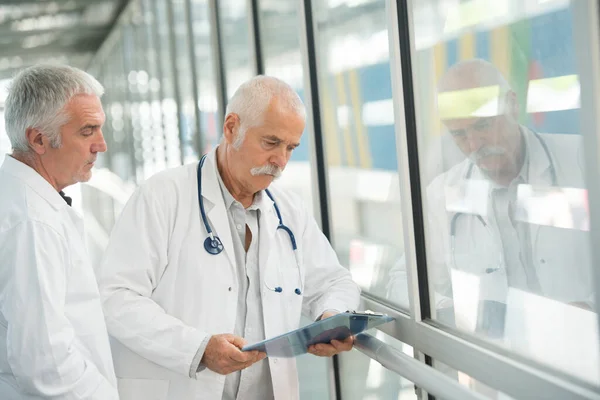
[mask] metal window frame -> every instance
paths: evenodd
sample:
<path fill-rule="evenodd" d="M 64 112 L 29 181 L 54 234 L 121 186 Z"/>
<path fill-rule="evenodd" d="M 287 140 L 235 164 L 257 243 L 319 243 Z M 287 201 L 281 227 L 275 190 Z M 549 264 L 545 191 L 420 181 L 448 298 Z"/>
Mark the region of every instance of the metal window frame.
<path fill-rule="evenodd" d="M 263 53 L 261 45 L 260 15 L 260 9 L 259 0 L 247 0 L 249 31 L 251 38 L 250 42 L 252 46 L 250 54 L 251 53 L 255 75 L 261 75 L 265 72 Z"/>
<path fill-rule="evenodd" d="M 588 130 L 581 133 L 583 137 L 586 180 L 589 204 L 600 205 L 600 65 L 600 7 L 597 1 L 572 1 L 575 51 L 578 63 L 579 75 L 585 78 L 579 80 L 586 83 L 581 85 L 581 110 L 582 128 Z M 590 207 L 590 243 L 600 243 L 600 207 Z M 600 304 L 600 268 L 593 268 L 593 276 L 595 291 L 595 302 L 597 311 Z M 596 266 L 600 265 L 600 247 L 591 245 L 592 265 Z M 600 327 L 600 313 L 598 313 L 598 327 Z M 587 23 L 579 23 L 578 19 L 587 21 Z"/>
<path fill-rule="evenodd" d="M 166 3 L 166 7 L 168 27 L 169 47 L 169 52 L 171 60 L 171 66 L 173 81 L 174 96 L 177 109 L 177 124 L 179 132 L 180 146 L 180 152 L 181 162 L 185 163 L 185 150 L 184 152 L 185 142 L 183 133 L 181 117 L 183 110 L 179 76 L 177 69 L 177 56 L 176 41 L 174 29 L 174 12 L 173 5 L 171 0 L 155 0 L 158 1 L 162 1 Z"/>
<path fill-rule="evenodd" d="M 193 14 L 191 0 L 184 0 L 184 8 L 186 28 L 188 39 L 188 52 L 190 68 L 190 74 L 192 81 L 192 94 L 194 101 L 194 113 L 196 133 L 196 150 L 199 157 L 203 154 L 204 144 L 204 136 L 202 131 L 201 116 L 199 105 L 199 94 L 197 70 L 198 66 L 196 61 L 195 40 L 193 25 Z"/>
<path fill-rule="evenodd" d="M 208 4 L 210 16 L 211 43 L 213 56 L 213 64 L 214 76 L 216 81 L 217 109 L 217 131 L 222 133 L 226 109 L 228 100 L 227 91 L 227 87 L 225 63 L 225 56 L 223 50 L 221 20 L 218 0 L 209 0 Z"/>

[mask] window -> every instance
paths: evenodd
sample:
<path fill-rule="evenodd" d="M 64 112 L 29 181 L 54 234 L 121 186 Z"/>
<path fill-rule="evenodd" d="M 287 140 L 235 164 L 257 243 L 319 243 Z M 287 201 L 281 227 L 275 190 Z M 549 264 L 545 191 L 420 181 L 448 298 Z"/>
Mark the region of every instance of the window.
<path fill-rule="evenodd" d="M 386 20 L 385 0 L 358 2 L 346 1 L 330 2 L 314 1 L 319 81 L 330 193 L 330 205 L 334 246 L 342 264 L 348 266 L 356 282 L 366 291 L 408 309 L 407 285 L 403 273 L 396 273 L 397 265 L 402 261 L 403 237 L 397 167 L 397 163 L 387 27 L 381 22 Z"/>
<path fill-rule="evenodd" d="M 597 127 L 583 118 L 582 110 L 591 105 L 580 89 L 592 79 L 581 72 L 587 63 L 584 44 L 576 39 L 578 24 L 584 25 L 583 16 L 574 11 L 575 1 L 520 2 L 502 1 L 492 3 L 477 1 L 450 4 L 440 1 L 418 2 L 414 9 L 415 44 L 414 69 L 420 154 L 425 214 L 428 276 L 433 318 L 451 328 L 473 335 L 560 370 L 580 380 L 600 385 L 599 341 L 592 272 L 588 188 L 596 182 L 586 181 L 585 135 L 596 135 Z"/>

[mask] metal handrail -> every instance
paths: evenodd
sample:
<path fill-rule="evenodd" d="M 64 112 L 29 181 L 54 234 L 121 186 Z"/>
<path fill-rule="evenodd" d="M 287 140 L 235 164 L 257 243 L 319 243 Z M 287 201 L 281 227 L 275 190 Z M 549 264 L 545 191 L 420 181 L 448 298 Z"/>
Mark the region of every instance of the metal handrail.
<path fill-rule="evenodd" d="M 470 390 L 466 387 L 461 385 L 456 381 L 431 367 L 405 354 L 401 351 L 368 334 L 358 334 L 355 339 L 354 348 L 376 361 L 386 368 L 398 374 L 412 382 L 437 398 L 447 400 L 485 400 L 486 397 Z"/>

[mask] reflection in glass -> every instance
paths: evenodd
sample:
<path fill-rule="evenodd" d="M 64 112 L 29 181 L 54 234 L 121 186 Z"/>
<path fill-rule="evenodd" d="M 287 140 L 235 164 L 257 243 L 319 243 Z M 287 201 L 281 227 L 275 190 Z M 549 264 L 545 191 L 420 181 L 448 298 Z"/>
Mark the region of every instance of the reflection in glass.
<path fill-rule="evenodd" d="M 428 273 L 435 319 L 452 327 L 481 337 L 593 383 L 600 384 L 597 317 L 594 313 L 587 191 L 583 150 L 580 89 L 586 78 L 578 73 L 573 35 L 575 20 L 570 2 L 562 1 L 523 7 L 512 1 L 497 2 L 493 8 L 496 17 L 490 21 L 488 10 L 477 9 L 472 2 L 451 5 L 441 1 L 430 1 L 414 9 L 415 33 L 419 139 L 423 173 Z M 399 263 L 392 276 L 403 277 L 403 265 Z M 586 127 L 585 131 L 595 132 L 595 127 Z"/>

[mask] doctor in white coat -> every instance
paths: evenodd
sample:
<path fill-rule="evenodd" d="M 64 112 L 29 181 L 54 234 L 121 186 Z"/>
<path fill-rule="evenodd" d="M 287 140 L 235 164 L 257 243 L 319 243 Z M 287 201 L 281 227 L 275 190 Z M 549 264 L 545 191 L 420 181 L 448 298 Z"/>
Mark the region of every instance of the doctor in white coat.
<path fill-rule="evenodd" d="M 295 359 L 265 358 L 264 353 L 239 351 L 241 347 L 298 328 L 301 312 L 314 320 L 357 307 L 360 292 L 347 270 L 340 265 L 333 249 L 297 195 L 270 184 L 281 173 L 299 142 L 305 125 L 305 109 L 297 94 L 286 84 L 275 78 L 258 76 L 240 86 L 228 105 L 221 144 L 197 163 L 164 171 L 145 182 L 132 196 L 114 229 L 101 269 L 99 281 L 109 332 L 113 339 L 113 354 L 121 399 L 185 400 L 258 399 L 298 399 L 299 393 Z M 352 338 L 312 347 L 309 352 L 321 356 L 330 356 L 352 348 Z"/>
<path fill-rule="evenodd" d="M 117 386 L 103 312 L 95 276 L 86 251 L 82 217 L 70 207 L 70 199 L 61 191 L 67 186 L 89 180 L 98 154 L 107 150 L 101 128 L 105 119 L 100 99 L 104 89 L 94 78 L 83 71 L 66 66 L 37 65 L 23 70 L 12 81 L 5 107 L 6 130 L 14 152 L 5 158 L 0 171 L 0 400 L 45 399 L 68 400 L 118 400 Z"/>
<path fill-rule="evenodd" d="M 577 134 L 539 134 L 517 123 L 518 106 L 515 94 L 495 67 L 481 60 L 469 60 L 451 67 L 439 84 L 438 106 L 440 115 L 458 147 L 468 157 L 433 180 L 426 190 L 426 232 L 429 275 L 439 319 L 454 317 L 461 328 L 462 310 L 454 303 L 460 297 L 468 308 L 472 308 L 472 301 L 479 300 L 476 332 L 497 337 L 502 337 L 508 290 L 513 288 L 584 308 L 594 308 L 589 236 L 584 227 L 568 226 L 572 216 L 568 205 L 559 210 L 548 198 L 561 198 L 561 189 L 566 188 L 580 194 L 585 194 L 585 183 L 583 177 L 581 139 Z M 388 292 L 390 299 L 406 303 L 406 273 L 403 260 L 392 269 Z M 538 207 L 528 207 L 537 197 L 547 199 Z M 546 213 L 551 219 L 543 217 L 540 212 Z"/>

